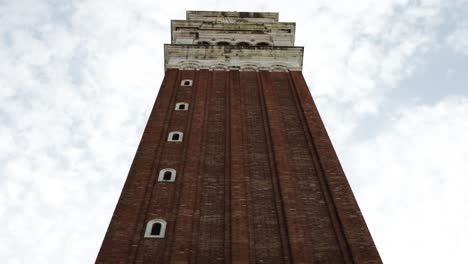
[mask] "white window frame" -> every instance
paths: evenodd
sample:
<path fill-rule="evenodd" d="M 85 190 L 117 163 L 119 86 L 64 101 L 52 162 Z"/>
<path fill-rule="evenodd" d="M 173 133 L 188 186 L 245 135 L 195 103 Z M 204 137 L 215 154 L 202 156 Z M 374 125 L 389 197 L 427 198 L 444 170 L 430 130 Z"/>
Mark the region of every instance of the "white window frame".
<path fill-rule="evenodd" d="M 173 131 L 169 133 L 168 138 L 168 142 L 182 142 L 183 140 L 183 132 L 177 131 Z M 174 134 L 179 134 L 179 139 L 177 140 L 173 140 L 172 138 Z"/>
<path fill-rule="evenodd" d="M 185 79 L 181 81 L 181 86 L 186 86 L 184 87 L 193 86 L 193 80 L 189 79 Z M 189 82 L 187 85 L 186 82 Z"/>
<path fill-rule="evenodd" d="M 180 103 L 176 103 L 175 110 L 180 111 L 187 111 L 189 108 L 189 104 L 184 102 L 178 102 Z M 185 105 L 185 109 L 179 109 L 181 105 Z"/>
<path fill-rule="evenodd" d="M 176 170 L 171 168 L 167 168 L 160 170 L 160 172 L 158 178 L 158 182 L 175 182 L 176 178 Z M 164 178 L 164 174 L 167 172 L 171 172 L 171 179 L 169 180 L 165 180 Z"/>
<path fill-rule="evenodd" d="M 165 220 L 161 219 L 154 219 L 152 220 L 151 220 L 147 223 L 144 236 L 146 238 L 164 238 L 165 236 L 166 227 L 167 223 Z M 161 224 L 161 228 L 160 233 L 159 235 L 152 235 L 151 232 L 154 224 L 155 224 L 157 223 Z"/>

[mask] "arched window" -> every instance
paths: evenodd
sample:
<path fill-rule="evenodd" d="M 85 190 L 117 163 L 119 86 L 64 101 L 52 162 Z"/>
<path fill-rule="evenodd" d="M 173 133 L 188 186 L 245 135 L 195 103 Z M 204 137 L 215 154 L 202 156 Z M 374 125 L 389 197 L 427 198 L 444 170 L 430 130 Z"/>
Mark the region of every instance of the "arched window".
<path fill-rule="evenodd" d="M 189 79 L 185 79 L 181 81 L 181 86 L 192 86 L 193 82 L 193 81 Z"/>
<path fill-rule="evenodd" d="M 222 42 L 217 42 L 217 45 L 220 46 L 226 46 L 230 45 L 230 43 L 225 41 L 220 41 Z"/>
<path fill-rule="evenodd" d="M 238 41 L 237 46 L 247 47 L 245 46 L 250 46 L 250 43 L 244 42 L 239 42 Z"/>
<path fill-rule="evenodd" d="M 166 221 L 162 219 L 155 219 L 148 222 L 145 230 L 145 234 L 144 237 L 147 238 L 164 238 L 165 236 L 166 225 L 167 225 Z"/>
<path fill-rule="evenodd" d="M 261 47 L 271 46 L 270 45 L 270 44 L 266 42 L 260 42 L 256 44 L 256 46 Z"/>
<path fill-rule="evenodd" d="M 180 102 L 181 103 L 176 103 L 175 110 L 180 110 L 185 111 L 183 110 L 188 110 L 189 106 L 189 104 L 188 103 Z"/>
<path fill-rule="evenodd" d="M 176 171 L 175 169 L 167 168 L 166 169 L 162 169 L 159 174 L 158 181 L 161 182 L 174 182 L 176 178 Z"/>
<path fill-rule="evenodd" d="M 168 136 L 168 141 L 171 142 L 182 142 L 183 137 L 183 133 L 182 132 L 174 131 L 172 132 L 170 132 Z"/>

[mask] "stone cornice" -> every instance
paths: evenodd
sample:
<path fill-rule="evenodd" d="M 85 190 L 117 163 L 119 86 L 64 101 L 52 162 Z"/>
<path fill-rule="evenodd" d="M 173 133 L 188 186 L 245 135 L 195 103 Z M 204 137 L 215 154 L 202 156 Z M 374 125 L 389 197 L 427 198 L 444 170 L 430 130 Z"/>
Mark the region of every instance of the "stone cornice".
<path fill-rule="evenodd" d="M 258 70 L 281 71 L 301 71 L 303 59 L 303 47 L 275 47 L 273 46 L 265 47 L 214 46 L 165 44 L 165 69 L 172 68 L 197 70 L 201 69 L 222 70 Z"/>
<path fill-rule="evenodd" d="M 275 12 L 235 12 L 213 11 L 186 11 L 186 19 L 196 21 L 227 21 L 233 23 L 244 21 L 269 22 L 278 22 L 279 13 Z"/>
<path fill-rule="evenodd" d="M 240 41 L 246 41 L 255 40 L 269 43 L 274 46 L 294 46 L 295 34 L 295 23 L 289 22 L 267 23 L 255 23 L 251 22 L 233 23 L 208 22 L 203 21 L 171 20 L 171 43 L 176 44 L 195 44 L 201 41 L 210 41 L 214 42 L 227 41 L 233 44 Z"/>

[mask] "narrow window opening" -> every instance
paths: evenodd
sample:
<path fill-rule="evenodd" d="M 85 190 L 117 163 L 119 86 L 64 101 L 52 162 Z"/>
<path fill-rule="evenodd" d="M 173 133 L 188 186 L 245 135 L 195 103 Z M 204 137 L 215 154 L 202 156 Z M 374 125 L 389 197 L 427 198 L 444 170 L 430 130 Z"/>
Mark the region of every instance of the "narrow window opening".
<path fill-rule="evenodd" d="M 148 222 L 146 226 L 144 237 L 147 238 L 164 238 L 165 236 L 166 225 L 167 225 L 166 221 L 162 219 L 153 219 Z"/>
<path fill-rule="evenodd" d="M 152 225 L 151 232 L 151 236 L 161 236 L 161 234 L 162 224 L 160 223 L 155 223 Z"/>
<path fill-rule="evenodd" d="M 168 136 L 168 141 L 173 142 L 182 142 L 183 133 L 181 132 L 173 131 L 175 132 L 170 132 Z"/>
<path fill-rule="evenodd" d="M 165 168 L 167 169 L 163 169 L 159 172 L 158 181 L 161 182 L 175 182 L 176 176 L 176 170 L 171 168 Z"/>
<path fill-rule="evenodd" d="M 176 103 L 175 111 L 176 110 L 188 110 L 188 108 L 189 104 L 187 103 Z"/>
<path fill-rule="evenodd" d="M 221 41 L 222 42 L 218 42 L 217 45 L 220 46 L 227 46 L 231 44 L 229 42 Z"/>
<path fill-rule="evenodd" d="M 168 171 L 166 171 L 163 176 L 163 180 L 166 181 L 170 181 L 172 178 L 172 172 Z"/>
<path fill-rule="evenodd" d="M 193 81 L 189 79 L 186 79 L 181 81 L 181 86 L 192 86 L 193 82 Z"/>

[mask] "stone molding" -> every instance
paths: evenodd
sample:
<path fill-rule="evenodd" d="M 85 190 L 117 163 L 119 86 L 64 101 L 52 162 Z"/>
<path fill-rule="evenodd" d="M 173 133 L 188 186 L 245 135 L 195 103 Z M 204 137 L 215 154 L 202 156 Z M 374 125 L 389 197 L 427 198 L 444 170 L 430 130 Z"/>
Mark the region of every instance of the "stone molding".
<path fill-rule="evenodd" d="M 193 21 L 224 21 L 227 23 L 234 23 L 246 21 L 251 22 L 278 22 L 279 12 L 242 12 L 208 11 L 186 11 L 186 19 Z"/>
<path fill-rule="evenodd" d="M 213 45 L 219 42 L 228 42 L 231 44 L 235 44 L 239 42 L 246 42 L 252 45 L 255 45 L 260 42 L 266 42 L 273 46 L 294 46 L 295 36 L 295 23 L 282 22 L 274 23 L 252 23 L 248 22 L 242 23 L 229 23 L 211 22 L 199 21 L 171 20 L 171 44 L 196 44 L 199 42 L 208 42 Z"/>
<path fill-rule="evenodd" d="M 303 47 L 250 47 L 228 46 L 212 46 L 190 45 L 177 45 L 165 44 L 165 69 L 174 68 L 184 70 L 198 70 L 202 69 L 215 70 L 230 70 L 253 71 L 265 70 L 272 71 L 301 71 L 303 60 Z"/>

